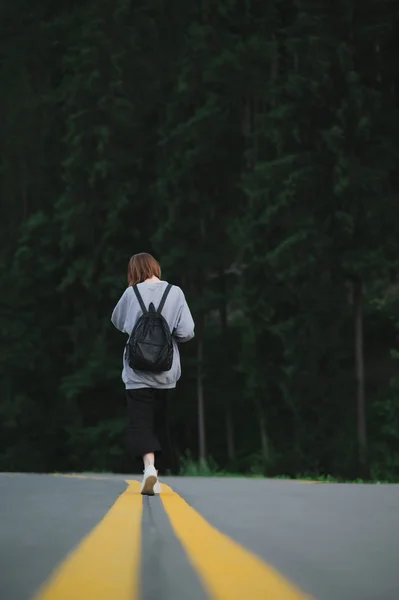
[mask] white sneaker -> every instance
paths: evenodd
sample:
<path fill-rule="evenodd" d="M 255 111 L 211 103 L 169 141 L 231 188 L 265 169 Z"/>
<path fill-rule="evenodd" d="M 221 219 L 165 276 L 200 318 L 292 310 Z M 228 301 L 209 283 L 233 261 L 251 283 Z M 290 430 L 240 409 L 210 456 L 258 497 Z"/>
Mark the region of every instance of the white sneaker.
<path fill-rule="evenodd" d="M 144 471 L 144 475 L 141 488 L 141 495 L 149 495 L 151 496 L 158 492 L 155 491 L 157 482 L 159 486 L 157 471 L 152 464 L 151 466 L 146 467 Z"/>
<path fill-rule="evenodd" d="M 158 479 L 154 486 L 154 494 L 157 495 L 161 494 L 162 489 L 159 481 Z"/>

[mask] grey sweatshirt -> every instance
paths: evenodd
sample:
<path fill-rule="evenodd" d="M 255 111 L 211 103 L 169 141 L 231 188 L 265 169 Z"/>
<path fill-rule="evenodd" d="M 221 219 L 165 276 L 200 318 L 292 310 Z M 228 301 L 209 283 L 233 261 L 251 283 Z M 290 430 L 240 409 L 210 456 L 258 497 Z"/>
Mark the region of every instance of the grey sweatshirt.
<path fill-rule="evenodd" d="M 126 389 L 136 389 L 145 387 L 163 389 L 174 388 L 181 375 L 180 357 L 178 343 L 186 342 L 194 337 L 194 322 L 183 292 L 179 287 L 173 286 L 168 295 L 162 313 L 172 331 L 174 330 L 173 339 L 174 353 L 172 367 L 170 371 L 159 373 L 152 373 L 132 370 L 126 360 L 124 350 L 122 379 L 125 384 Z M 126 289 L 112 313 L 111 321 L 116 328 L 129 336 L 138 319 L 143 313 L 131 286 Z M 165 280 L 157 282 L 138 284 L 138 289 L 147 308 L 152 301 L 156 309 L 161 301 L 164 290 L 168 284 Z"/>

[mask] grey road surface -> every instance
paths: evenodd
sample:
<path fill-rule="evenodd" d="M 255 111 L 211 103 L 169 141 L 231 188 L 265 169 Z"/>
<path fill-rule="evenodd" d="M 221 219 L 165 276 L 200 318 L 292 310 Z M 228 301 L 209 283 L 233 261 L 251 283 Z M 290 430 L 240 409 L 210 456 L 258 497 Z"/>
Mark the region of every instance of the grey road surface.
<path fill-rule="evenodd" d="M 399 485 L 354 485 L 312 484 L 286 481 L 236 478 L 166 478 L 166 482 L 215 527 L 257 554 L 317 600 L 399 600 Z M 126 487 L 124 480 L 129 476 L 104 476 L 103 480 L 66 478 L 44 475 L 2 474 L 0 478 L 0 600 L 27 600 L 68 552 L 99 522 Z M 144 498 L 142 526 L 143 537 L 141 562 L 142 600 L 207 600 L 207 595 L 199 578 L 190 566 L 186 555 L 174 534 L 160 498 Z"/>
<path fill-rule="evenodd" d="M 198 479 L 171 479 L 171 486 L 179 493 L 213 525 L 263 558 L 317 600 L 399 600 L 399 485 L 315 484 L 279 480 L 211 479 L 205 481 Z"/>

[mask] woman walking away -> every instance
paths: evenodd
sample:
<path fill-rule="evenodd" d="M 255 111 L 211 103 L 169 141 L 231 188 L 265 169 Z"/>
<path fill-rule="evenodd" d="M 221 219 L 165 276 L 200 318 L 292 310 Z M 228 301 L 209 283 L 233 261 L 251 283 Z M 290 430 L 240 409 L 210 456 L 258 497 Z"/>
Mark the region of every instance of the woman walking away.
<path fill-rule="evenodd" d="M 135 457 L 142 457 L 144 464 L 144 475 L 141 490 L 142 495 L 159 494 L 161 490 L 155 465 L 155 455 L 161 453 L 163 445 L 167 443 L 167 433 L 162 436 L 162 432 L 167 432 L 167 398 L 170 390 L 174 388 L 181 375 L 181 369 L 178 343 L 186 342 L 194 337 L 194 322 L 182 290 L 178 287 L 161 280 L 161 267 L 151 254 L 141 253 L 131 257 L 128 267 L 128 286 L 114 309 L 111 320 L 116 328 L 129 336 L 124 352 L 122 378 L 126 388 L 129 426 L 128 432 L 130 449 Z"/>

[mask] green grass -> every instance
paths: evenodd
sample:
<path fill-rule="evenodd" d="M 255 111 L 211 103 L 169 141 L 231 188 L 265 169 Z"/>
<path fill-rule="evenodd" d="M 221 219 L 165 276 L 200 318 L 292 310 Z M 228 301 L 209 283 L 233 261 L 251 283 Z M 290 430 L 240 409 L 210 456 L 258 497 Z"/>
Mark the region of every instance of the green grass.
<path fill-rule="evenodd" d="M 243 477 L 264 479 L 266 478 L 280 480 L 303 481 L 321 483 L 335 483 L 366 484 L 386 484 L 395 482 L 384 480 L 364 480 L 359 478 L 353 479 L 336 478 L 330 475 L 303 475 L 291 476 L 282 474 L 269 477 L 256 469 L 246 473 L 229 472 L 218 468 L 217 464 L 211 459 L 202 462 L 193 460 L 188 456 L 181 458 L 180 476 L 189 477 L 215 477 L 238 478 Z"/>
<path fill-rule="evenodd" d="M 187 477 L 209 477 L 242 478 L 267 479 L 298 481 L 322 483 L 373 484 L 381 484 L 398 483 L 397 480 L 376 479 L 372 480 L 366 480 L 358 478 L 354 479 L 337 478 L 330 475 L 322 475 L 300 474 L 293 476 L 284 474 L 269 476 L 264 473 L 261 465 L 254 462 L 254 466 L 249 471 L 238 472 L 221 469 L 211 457 L 204 461 L 198 461 L 193 459 L 188 452 L 180 461 L 181 466 L 179 475 Z M 112 475 L 111 471 L 100 469 L 93 469 L 82 472 L 80 474 L 95 475 L 107 474 Z M 57 472 L 58 475 L 65 474 Z"/>

